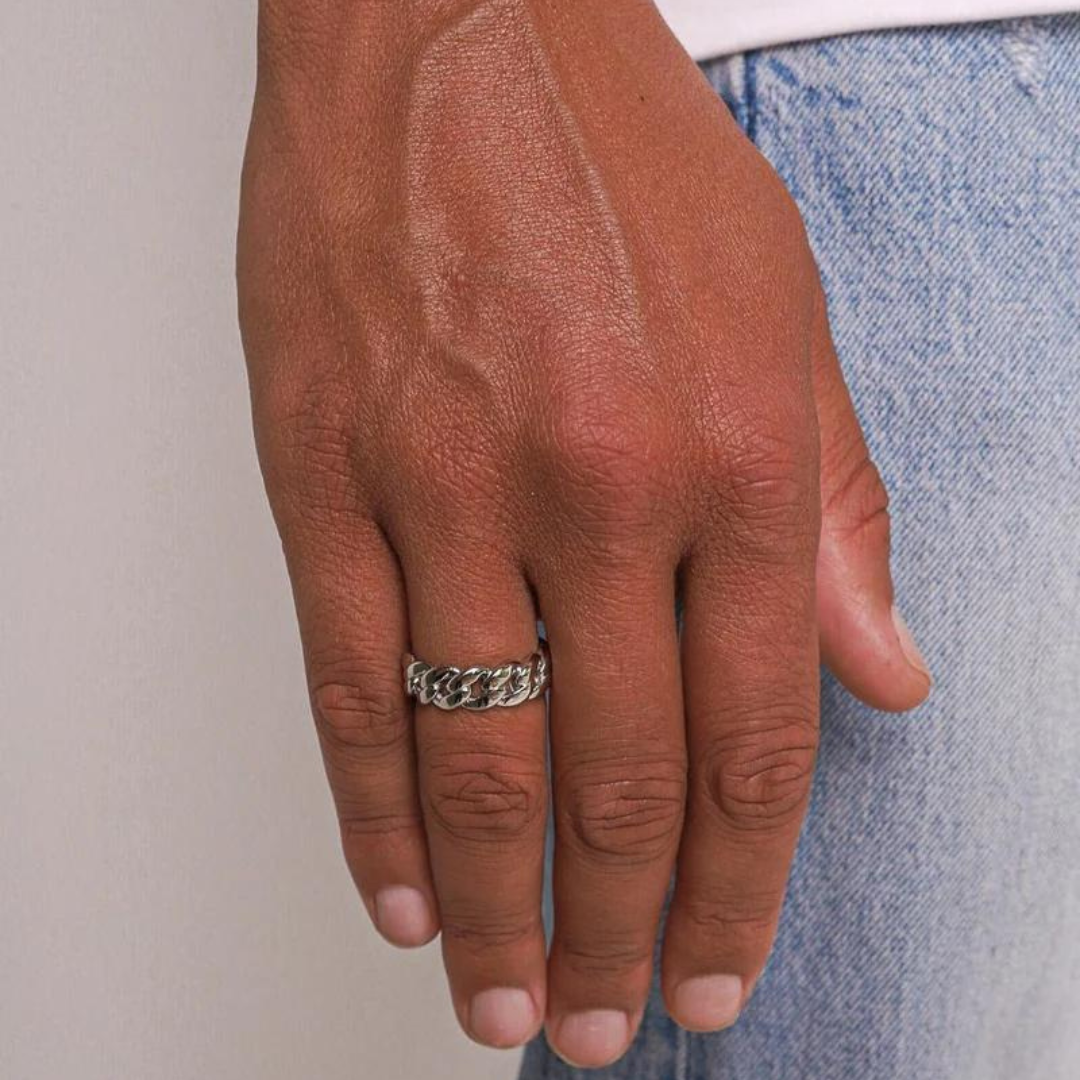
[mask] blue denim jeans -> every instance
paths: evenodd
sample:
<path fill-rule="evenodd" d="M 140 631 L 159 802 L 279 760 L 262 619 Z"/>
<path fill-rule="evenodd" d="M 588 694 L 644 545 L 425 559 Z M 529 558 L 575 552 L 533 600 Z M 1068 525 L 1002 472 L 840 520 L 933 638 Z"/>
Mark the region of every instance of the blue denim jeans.
<path fill-rule="evenodd" d="M 596 1076 L 653 1080 L 1072 1080 L 1080 1077 L 1080 17 L 1069 16 L 929 30 L 867 34 L 746 54 L 707 65 L 707 75 L 800 203 L 824 276 L 838 348 L 875 456 L 893 496 L 895 570 L 900 602 L 937 675 L 935 693 L 921 711 L 901 719 L 874 714 L 826 677 L 823 684 L 823 742 L 815 792 L 774 957 L 740 1023 L 722 1035 L 690 1035 L 670 1022 L 655 990 L 641 1033 L 627 1059 Z M 527 1050 L 525 1080 L 564 1080 L 578 1074 L 552 1055 L 541 1040 Z"/>

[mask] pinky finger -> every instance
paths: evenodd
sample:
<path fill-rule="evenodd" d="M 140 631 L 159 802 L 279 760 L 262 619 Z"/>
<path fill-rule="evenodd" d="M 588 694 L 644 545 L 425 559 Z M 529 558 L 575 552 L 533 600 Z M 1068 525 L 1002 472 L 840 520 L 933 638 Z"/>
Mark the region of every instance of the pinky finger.
<path fill-rule="evenodd" d="M 326 769 L 337 810 L 346 861 L 374 924 L 386 939 L 399 947 L 417 947 L 430 941 L 439 930 L 438 917 L 417 790 L 411 703 L 404 691 L 400 665 L 408 640 L 404 592 L 397 559 L 375 523 L 356 524 L 346 542 L 329 543 L 319 536 L 317 552 L 295 544 L 287 552 L 304 649 L 312 706 Z"/>

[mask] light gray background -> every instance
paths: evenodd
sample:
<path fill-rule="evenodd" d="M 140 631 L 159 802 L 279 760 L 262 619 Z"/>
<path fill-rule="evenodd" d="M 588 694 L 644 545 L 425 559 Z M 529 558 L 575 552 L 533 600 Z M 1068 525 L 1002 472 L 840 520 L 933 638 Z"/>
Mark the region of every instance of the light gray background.
<path fill-rule="evenodd" d="M 252 83 L 255 4 L 250 0 L 98 0 L 94 4 L 0 0 L 0 1076 L 7 1080 L 358 1080 L 486 1080 L 513 1076 L 516 1059 L 474 1047 L 458 1032 L 443 984 L 437 947 L 410 956 L 391 951 L 369 929 L 338 854 L 336 832 L 307 709 L 290 599 L 249 436 L 246 390 L 234 314 L 233 243 L 237 181 Z"/>

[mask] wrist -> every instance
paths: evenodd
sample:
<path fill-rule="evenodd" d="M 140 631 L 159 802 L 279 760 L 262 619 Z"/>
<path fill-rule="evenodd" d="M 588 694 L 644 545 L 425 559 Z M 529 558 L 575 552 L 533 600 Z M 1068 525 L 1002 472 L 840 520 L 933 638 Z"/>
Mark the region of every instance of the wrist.
<path fill-rule="evenodd" d="M 485 12 L 503 26 L 509 23 L 531 24 L 540 33 L 554 29 L 570 35 L 607 36 L 616 26 L 624 30 L 641 19 L 661 24 L 654 0 L 262 0 L 258 8 L 262 59 L 290 66 L 304 55 L 377 46 L 387 55 L 414 52 L 422 43 L 468 20 L 482 21 Z"/>
<path fill-rule="evenodd" d="M 528 0 L 370 0 L 262 0 L 259 11 L 260 40 L 273 59 L 290 63 L 297 51 L 321 52 L 354 48 L 367 43 L 385 42 L 388 52 L 409 51 L 417 41 L 435 34 L 485 7 L 498 6 L 503 12 L 512 13 L 507 9 L 519 9 L 521 16 L 527 16 Z"/>

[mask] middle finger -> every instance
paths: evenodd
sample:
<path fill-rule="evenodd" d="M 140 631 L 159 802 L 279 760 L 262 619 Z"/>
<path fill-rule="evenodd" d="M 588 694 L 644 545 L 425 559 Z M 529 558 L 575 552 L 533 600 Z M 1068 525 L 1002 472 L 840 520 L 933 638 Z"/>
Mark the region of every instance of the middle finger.
<path fill-rule="evenodd" d="M 586 559 L 574 571 L 537 588 L 554 660 L 551 725 L 556 829 L 555 928 L 549 967 L 549 1039 L 560 1054 L 580 1067 L 601 1067 L 622 1056 L 639 1024 L 650 985 L 655 936 L 678 845 L 685 801 L 686 767 L 674 591 L 674 567 L 644 554 L 639 561 Z"/>

